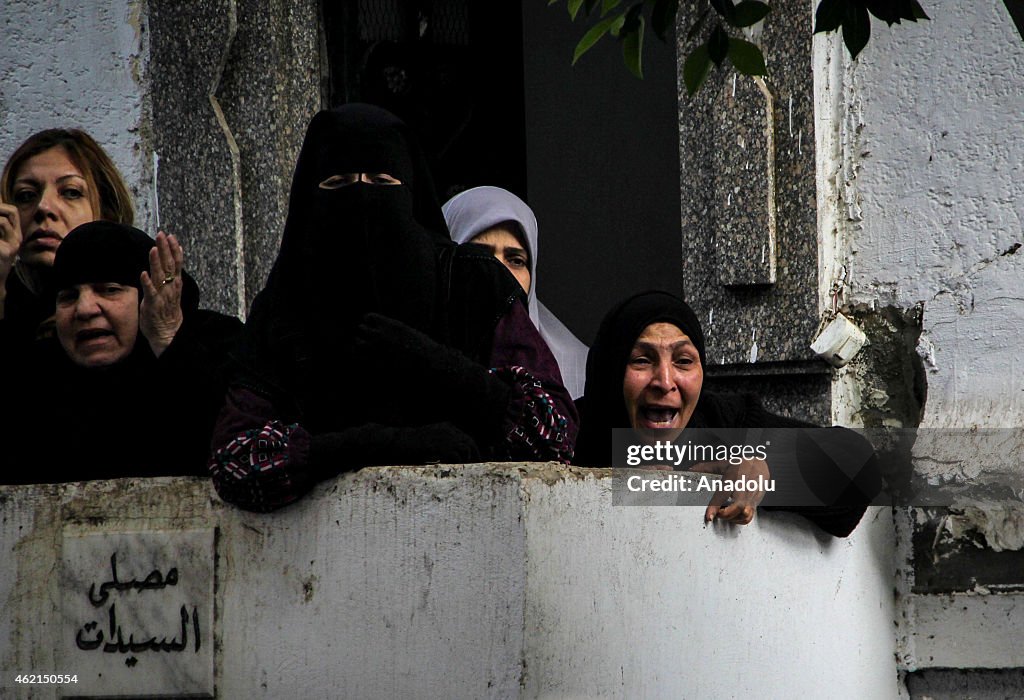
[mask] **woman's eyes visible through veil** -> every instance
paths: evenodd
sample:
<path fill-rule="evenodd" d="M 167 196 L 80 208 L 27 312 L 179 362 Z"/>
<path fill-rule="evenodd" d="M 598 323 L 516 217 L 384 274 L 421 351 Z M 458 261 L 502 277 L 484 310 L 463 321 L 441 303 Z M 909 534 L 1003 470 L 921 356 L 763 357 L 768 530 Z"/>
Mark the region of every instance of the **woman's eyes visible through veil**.
<path fill-rule="evenodd" d="M 400 180 L 386 173 L 348 173 L 333 175 L 319 183 L 319 188 L 329 190 L 336 189 L 361 182 L 372 185 L 398 185 L 402 184 Z"/>
<path fill-rule="evenodd" d="M 354 184 L 360 180 L 360 173 L 351 173 L 347 174 L 333 175 L 327 178 L 320 183 L 318 188 L 325 189 L 336 189 Z"/>

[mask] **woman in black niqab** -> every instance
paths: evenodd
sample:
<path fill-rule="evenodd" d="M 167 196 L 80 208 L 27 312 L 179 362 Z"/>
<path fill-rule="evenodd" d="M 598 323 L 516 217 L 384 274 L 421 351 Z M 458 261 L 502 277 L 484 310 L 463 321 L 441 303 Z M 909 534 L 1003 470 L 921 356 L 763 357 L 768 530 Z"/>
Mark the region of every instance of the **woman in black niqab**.
<path fill-rule="evenodd" d="M 354 329 L 365 314 L 374 311 L 429 333 L 435 326 L 437 271 L 429 262 L 436 257 L 438 249 L 450 246 L 437 203 L 422 156 L 407 145 L 405 126 L 392 115 L 367 105 L 352 105 L 343 110 L 321 112 L 311 121 L 294 174 L 287 220 L 279 254 L 263 291 L 256 297 L 246 330 L 245 360 L 262 380 L 295 404 L 291 411 L 317 428 L 329 426 L 348 403 L 335 400 L 355 378 Z M 402 184 L 388 185 L 359 182 L 348 184 L 333 183 L 330 179 L 347 174 L 388 175 Z"/>
<path fill-rule="evenodd" d="M 461 462 L 486 458 L 568 459 L 575 430 L 575 411 L 562 385 L 555 361 L 528 320 L 518 283 L 485 249 L 454 245 L 448 235 L 425 160 L 403 122 L 384 110 L 368 105 L 348 105 L 316 115 L 310 124 L 295 170 L 281 249 L 264 290 L 256 297 L 246 328 L 239 379 L 229 395 L 215 440 L 211 468 L 222 497 L 248 509 L 271 510 L 295 499 L 316 482 L 344 470 L 376 464 L 415 464 L 436 461 Z M 280 444 L 283 457 L 272 470 L 247 442 L 253 431 Z M 534 423 L 525 413 L 548 411 L 554 416 L 535 438 L 513 445 L 520 423 Z"/>

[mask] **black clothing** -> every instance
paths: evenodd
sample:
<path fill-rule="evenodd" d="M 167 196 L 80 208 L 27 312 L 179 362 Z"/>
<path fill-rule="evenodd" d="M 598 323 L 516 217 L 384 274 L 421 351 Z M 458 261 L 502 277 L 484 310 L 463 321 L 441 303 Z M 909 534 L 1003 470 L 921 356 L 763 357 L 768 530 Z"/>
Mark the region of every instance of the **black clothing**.
<path fill-rule="evenodd" d="M 648 325 L 659 322 L 673 323 L 688 336 L 698 352 L 702 366 L 706 366 L 704 339 L 699 320 L 687 304 L 669 293 L 657 291 L 649 291 L 632 296 L 617 305 L 604 317 L 588 354 L 584 396 L 576 402 L 582 416 L 574 463 L 584 466 L 608 466 L 612 453 L 612 441 L 611 428 L 629 428 L 629 420 L 623 397 L 623 380 L 629 355 L 637 339 Z M 700 411 L 703 393 L 694 412 Z"/>
<path fill-rule="evenodd" d="M 143 334 L 137 333 L 132 351 L 125 359 L 108 366 L 88 368 L 74 364 L 56 338 L 41 339 L 19 348 L 14 360 L 15 375 L 9 399 L 0 410 L 0 440 L 7 448 L 0 483 L 40 483 L 165 475 L 205 475 L 213 424 L 226 390 L 225 369 L 228 347 L 236 341 L 241 328 L 239 320 L 198 308 L 198 286 L 183 272 L 182 304 L 183 322 L 170 345 L 156 358 Z M 116 283 L 139 288 L 140 272 L 149 268 L 148 255 L 155 242 L 141 231 L 118 223 L 92 222 L 72 230 L 58 250 L 54 266 L 55 289 L 91 283 Z"/>
<path fill-rule="evenodd" d="M 418 385 L 424 378 L 403 367 L 379 368 L 379 359 L 365 336 L 356 348 L 357 329 L 368 313 L 379 314 L 435 341 L 429 348 L 437 356 L 451 349 L 472 360 L 482 385 L 501 381 L 485 375 L 497 323 L 524 294 L 511 274 L 485 250 L 475 246 L 456 247 L 449 238 L 424 157 L 401 120 L 374 106 L 355 104 L 320 113 L 312 119 L 295 170 L 282 246 L 266 285 L 255 300 L 246 327 L 241 360 L 249 375 L 241 381 L 271 397 L 287 420 L 300 420 L 314 434 L 369 422 L 393 425 L 423 425 L 423 401 L 436 406 L 468 398 L 442 395 L 424 396 Z M 369 402 L 365 398 L 382 394 L 379 375 L 370 366 L 402 381 L 415 401 Z M 398 185 L 355 183 L 330 189 L 320 186 L 333 177 L 352 173 L 385 173 L 401 181 Z"/>
<path fill-rule="evenodd" d="M 613 456 L 612 429 L 630 427 L 623 392 L 623 383 L 629 355 L 637 339 L 648 325 L 659 322 L 673 323 L 688 336 L 698 350 L 702 366 L 706 366 L 703 335 L 698 319 L 685 302 L 666 292 L 652 291 L 635 295 L 618 304 L 604 318 L 588 356 L 585 396 L 577 402 L 581 423 L 574 464 L 591 467 L 610 466 Z M 853 484 L 848 482 L 838 465 L 823 458 L 821 452 L 805 441 L 798 441 L 794 447 L 797 461 L 804 460 L 801 471 L 818 483 L 832 481 L 843 486 L 827 506 L 800 507 L 780 506 L 776 509 L 798 512 L 834 536 L 846 536 L 854 529 L 880 486 L 874 457 L 864 458 L 865 450 L 870 456 L 874 452 L 862 437 L 844 428 L 833 428 L 843 432 L 835 438 L 864 448 L 848 451 L 859 467 L 866 464 Z M 710 429 L 811 428 L 812 424 L 769 413 L 754 396 L 719 395 L 702 391 L 686 428 Z M 771 509 L 769 496 L 762 507 Z"/>
<path fill-rule="evenodd" d="M 575 411 L 553 357 L 527 316 L 524 293 L 512 274 L 484 248 L 475 245 L 455 246 L 449 236 L 424 158 L 403 122 L 381 108 L 355 104 L 317 114 L 310 123 L 294 174 L 285 229 L 278 258 L 247 319 L 237 372 L 216 425 L 210 469 L 217 490 L 225 500 L 251 510 L 270 511 L 298 499 L 315 483 L 347 469 L 378 465 L 506 459 L 569 460 L 575 435 Z"/>
<path fill-rule="evenodd" d="M 54 295 L 52 291 L 36 294 L 27 287 L 15 269 L 11 269 L 6 282 L 6 296 L 4 302 L 4 318 L 0 320 L 0 352 L 5 352 L 13 345 L 24 345 L 42 337 L 52 337 L 53 333 Z"/>
<path fill-rule="evenodd" d="M 141 333 L 130 356 L 118 364 L 104 368 L 87 369 L 73 364 L 55 338 L 34 342 L 30 356 L 20 363 L 15 402 L 4 407 L 15 414 L 6 418 L 4 444 L 11 448 L 0 472 L 0 483 L 46 483 L 114 478 L 177 475 L 206 476 L 211 432 L 225 392 L 224 365 L 228 347 L 242 330 L 239 320 L 210 311 L 192 310 L 168 348 L 156 359 Z"/>

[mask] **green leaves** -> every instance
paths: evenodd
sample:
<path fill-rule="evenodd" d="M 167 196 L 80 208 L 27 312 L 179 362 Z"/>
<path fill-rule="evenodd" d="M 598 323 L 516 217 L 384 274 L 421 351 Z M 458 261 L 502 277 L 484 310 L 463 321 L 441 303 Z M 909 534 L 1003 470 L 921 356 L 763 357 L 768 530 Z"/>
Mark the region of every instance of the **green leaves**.
<path fill-rule="evenodd" d="M 689 95 L 693 96 L 706 80 L 713 64 L 720 67 L 727 57 L 736 70 L 742 74 L 750 76 L 762 76 L 767 74 L 766 64 L 760 48 L 751 42 L 727 36 L 719 24 L 713 31 L 707 42 L 698 46 L 685 60 L 683 70 L 683 80 Z"/>
<path fill-rule="evenodd" d="M 767 4 L 753 0 L 745 0 L 734 7 L 732 13 L 732 18 L 726 17 L 726 20 L 733 26 L 739 28 L 745 28 L 753 25 L 765 18 L 771 9 Z"/>
<path fill-rule="evenodd" d="M 680 0 L 566 0 L 566 8 L 571 19 L 590 16 L 600 7 L 599 19 L 588 28 L 574 48 L 572 60 L 573 66 L 607 34 L 621 42 L 624 64 L 638 79 L 643 77 L 643 48 L 646 29 L 649 25 L 660 40 L 667 41 L 673 32 Z M 684 82 L 692 95 L 706 79 L 712 65 L 722 66 L 728 58 L 741 73 L 752 75 L 765 75 L 765 61 L 760 49 L 752 43 L 730 36 L 726 28 L 743 29 L 762 21 L 770 12 L 769 5 L 761 0 L 742 0 L 736 4 L 731 0 L 707 0 L 708 4 L 688 32 L 687 40 L 692 40 L 700 34 L 711 11 L 716 12 L 720 20 L 714 24 L 706 42 L 697 47 L 684 62 Z M 549 0 L 549 5 L 560 1 Z"/>
<path fill-rule="evenodd" d="M 750 27 L 764 20 L 770 13 L 770 5 L 760 0 L 706 0 L 702 11 L 686 32 L 686 42 L 694 41 L 706 31 L 708 17 L 717 17 L 703 42 L 691 51 L 684 62 L 683 77 L 688 93 L 692 96 L 707 79 L 713 65 L 720 67 L 728 60 L 742 74 L 756 76 L 767 75 L 765 58 L 760 48 L 749 41 L 729 35 L 731 31 Z M 666 41 L 672 35 L 680 0 L 565 0 L 569 16 L 574 21 L 579 17 L 590 18 L 600 8 L 598 19 L 585 32 L 574 48 L 572 61 L 573 65 L 607 34 L 621 42 L 624 64 L 636 77 L 643 78 L 642 57 L 646 26 L 650 26 L 659 39 Z M 929 19 L 918 0 L 820 0 L 815 11 L 814 33 L 842 30 L 845 45 L 853 58 L 868 44 L 871 33 L 871 15 L 890 25 Z M 558 4 L 561 0 L 548 0 L 548 5 Z"/>
<path fill-rule="evenodd" d="M 758 0 L 744 0 L 734 5 L 732 0 L 708 0 L 710 7 L 700 14 L 688 31 L 686 40 L 691 41 L 701 34 L 710 10 L 714 9 L 719 18 L 710 31 L 707 40 L 695 48 L 684 61 L 683 72 L 683 81 L 689 95 L 693 96 L 706 80 L 713 65 L 721 68 L 727 58 L 739 72 L 746 75 L 767 75 L 766 64 L 760 48 L 751 42 L 731 36 L 725 27 L 740 29 L 749 27 L 763 20 L 770 12 L 769 5 Z"/>
<path fill-rule="evenodd" d="M 689 96 L 693 96 L 703 84 L 710 72 L 712 62 L 711 62 L 706 44 L 702 44 L 695 49 L 687 58 L 684 63 L 683 74 L 684 82 Z"/>
<path fill-rule="evenodd" d="M 767 69 L 761 49 L 754 44 L 741 39 L 729 38 L 728 56 L 733 65 L 740 73 L 750 76 L 763 76 L 767 74 Z"/>
<path fill-rule="evenodd" d="M 710 60 L 714 62 L 716 66 L 720 67 L 728 54 L 729 48 L 729 37 L 722 28 L 719 23 L 712 31 L 706 45 L 707 47 Z"/>
<path fill-rule="evenodd" d="M 916 0 L 866 0 L 866 5 L 871 14 L 887 22 L 888 25 L 898 24 L 904 19 L 911 21 L 928 18 Z"/>
<path fill-rule="evenodd" d="M 741 75 L 762 76 L 768 74 L 762 51 L 757 45 L 746 40 L 730 36 L 722 21 L 735 28 L 748 27 L 764 19 L 770 11 L 768 4 L 754 0 L 745 0 L 734 6 L 731 0 L 708 0 L 711 6 L 719 15 L 721 20 L 714 24 L 705 42 L 697 46 L 685 60 L 683 68 L 683 81 L 689 95 L 693 96 L 706 80 L 713 65 L 721 68 L 727 58 Z M 704 12 L 688 30 L 687 41 L 696 38 L 700 33 L 708 14 Z"/>
<path fill-rule="evenodd" d="M 605 17 L 613 10 L 621 4 L 621 0 L 602 0 L 601 18 Z"/>
<path fill-rule="evenodd" d="M 855 58 L 866 45 L 870 38 L 871 15 L 886 22 L 889 26 L 900 23 L 904 20 L 915 22 L 921 19 L 929 19 L 917 0 L 821 0 L 815 14 L 815 33 L 834 31 L 841 28 L 844 42 L 852 58 Z"/>
<path fill-rule="evenodd" d="M 621 17 L 614 16 L 606 18 L 590 28 L 578 43 L 575 48 L 572 63 L 574 65 L 584 53 L 590 49 L 601 38 L 611 29 L 613 24 L 622 19 Z"/>
<path fill-rule="evenodd" d="M 815 15 L 815 24 L 814 33 L 827 32 L 836 30 L 841 26 L 843 15 L 843 0 L 822 0 L 818 6 Z"/>
<path fill-rule="evenodd" d="M 644 19 L 641 15 L 638 19 L 638 24 L 637 29 L 626 34 L 623 38 L 622 43 L 623 56 L 627 67 L 634 76 L 642 79 L 642 48 L 645 23 Z M 625 25 L 622 30 L 625 31 Z"/>
<path fill-rule="evenodd" d="M 853 2 L 847 2 L 843 15 L 842 26 L 843 40 L 851 56 L 855 58 L 866 45 L 870 37 L 870 19 L 867 7 Z"/>
<path fill-rule="evenodd" d="M 600 19 L 587 30 L 574 49 L 572 63 L 576 64 L 584 54 L 606 35 L 610 35 L 621 41 L 624 63 L 635 76 L 642 78 L 642 56 L 645 33 L 648 22 L 645 12 L 649 15 L 651 25 L 659 38 L 665 42 L 673 27 L 679 0 L 635 0 L 622 10 L 622 0 L 600 0 Z M 566 0 L 568 13 L 573 21 L 580 16 L 588 17 L 598 5 L 598 0 Z M 559 0 L 550 0 L 550 5 Z"/>
<path fill-rule="evenodd" d="M 683 68 L 683 81 L 689 95 L 694 95 L 706 80 L 713 64 L 720 67 L 727 57 L 736 70 L 744 75 L 761 76 L 768 74 L 763 55 L 759 47 L 750 42 L 728 36 L 719 24 L 713 29 L 708 41 L 698 46 L 686 59 Z"/>
<path fill-rule="evenodd" d="M 656 36 L 662 41 L 666 41 L 668 32 L 673 28 L 678 10 L 678 0 L 668 0 L 654 4 L 651 14 L 651 24 Z"/>

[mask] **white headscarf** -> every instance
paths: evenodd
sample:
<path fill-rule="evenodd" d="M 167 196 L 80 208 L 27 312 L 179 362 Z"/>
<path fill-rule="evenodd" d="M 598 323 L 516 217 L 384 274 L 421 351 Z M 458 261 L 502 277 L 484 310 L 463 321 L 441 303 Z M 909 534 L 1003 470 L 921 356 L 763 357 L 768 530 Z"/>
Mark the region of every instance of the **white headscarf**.
<path fill-rule="evenodd" d="M 529 255 L 531 279 L 528 301 L 529 315 L 557 361 L 564 384 L 574 400 L 583 394 L 588 348 L 551 312 L 537 298 L 538 225 L 533 211 L 517 196 L 499 187 L 481 186 L 462 192 L 443 205 L 442 210 L 454 241 L 460 244 L 468 242 L 481 233 L 499 224 L 510 222 L 517 224 Z"/>

